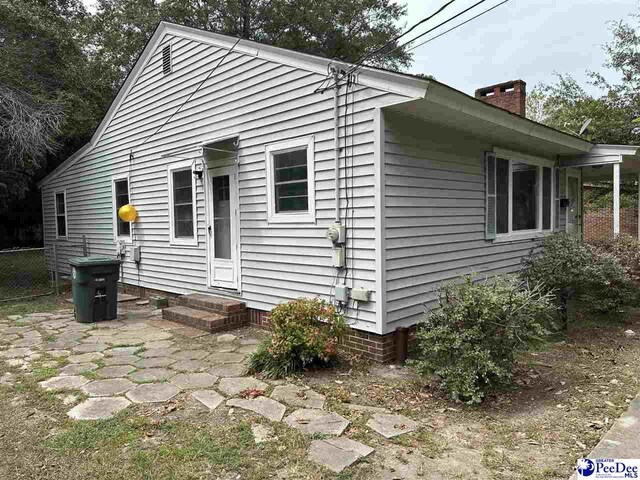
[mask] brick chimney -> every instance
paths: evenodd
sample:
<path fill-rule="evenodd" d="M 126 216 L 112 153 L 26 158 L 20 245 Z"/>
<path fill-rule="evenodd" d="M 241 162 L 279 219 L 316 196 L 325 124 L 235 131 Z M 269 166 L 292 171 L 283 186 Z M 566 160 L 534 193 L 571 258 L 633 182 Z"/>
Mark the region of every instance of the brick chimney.
<path fill-rule="evenodd" d="M 475 92 L 475 98 L 479 99 L 485 102 L 516 114 L 525 117 L 526 111 L 526 83 L 520 79 L 478 89 Z"/>

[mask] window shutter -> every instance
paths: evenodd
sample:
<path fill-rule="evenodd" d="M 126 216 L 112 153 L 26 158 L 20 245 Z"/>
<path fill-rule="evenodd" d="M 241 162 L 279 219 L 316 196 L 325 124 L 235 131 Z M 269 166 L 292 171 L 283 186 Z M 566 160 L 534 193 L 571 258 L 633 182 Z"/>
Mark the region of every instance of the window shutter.
<path fill-rule="evenodd" d="M 492 152 L 485 152 L 485 164 L 486 194 L 486 217 L 485 221 L 486 227 L 486 239 L 491 240 L 496 238 L 496 155 Z"/>

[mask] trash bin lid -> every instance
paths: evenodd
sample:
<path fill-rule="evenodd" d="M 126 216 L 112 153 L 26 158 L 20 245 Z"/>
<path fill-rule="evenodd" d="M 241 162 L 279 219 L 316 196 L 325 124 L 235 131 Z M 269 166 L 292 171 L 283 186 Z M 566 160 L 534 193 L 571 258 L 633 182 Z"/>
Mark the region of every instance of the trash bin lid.
<path fill-rule="evenodd" d="M 68 261 L 72 266 L 83 267 L 102 265 L 118 265 L 122 262 L 118 259 L 113 257 L 101 256 L 93 256 L 89 257 L 78 257 L 72 258 Z"/>

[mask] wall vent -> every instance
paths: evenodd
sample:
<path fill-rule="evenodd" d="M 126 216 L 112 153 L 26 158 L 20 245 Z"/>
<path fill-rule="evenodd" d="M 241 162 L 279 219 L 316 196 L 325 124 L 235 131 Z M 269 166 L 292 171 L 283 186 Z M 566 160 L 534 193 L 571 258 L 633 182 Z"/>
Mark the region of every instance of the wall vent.
<path fill-rule="evenodd" d="M 171 43 L 163 47 L 162 54 L 162 66 L 163 74 L 167 75 L 167 74 L 171 73 L 172 69 L 171 47 Z"/>

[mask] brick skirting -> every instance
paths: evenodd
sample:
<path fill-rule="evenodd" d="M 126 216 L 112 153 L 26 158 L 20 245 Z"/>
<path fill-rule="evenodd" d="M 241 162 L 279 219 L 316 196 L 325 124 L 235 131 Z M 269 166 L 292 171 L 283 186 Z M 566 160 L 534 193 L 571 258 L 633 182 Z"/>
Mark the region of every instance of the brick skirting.
<path fill-rule="evenodd" d="M 584 212 L 584 237 L 585 241 L 593 241 L 609 239 L 613 239 L 613 212 L 612 208 L 603 208 Z M 634 208 L 622 208 L 620 211 L 620 233 L 637 237 L 638 233 L 638 210 Z"/>

